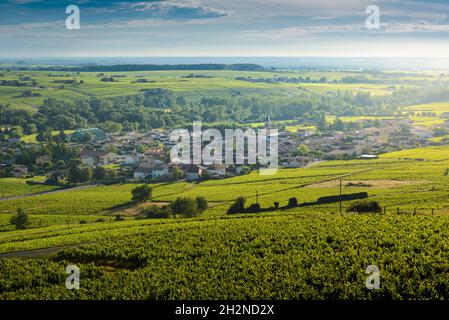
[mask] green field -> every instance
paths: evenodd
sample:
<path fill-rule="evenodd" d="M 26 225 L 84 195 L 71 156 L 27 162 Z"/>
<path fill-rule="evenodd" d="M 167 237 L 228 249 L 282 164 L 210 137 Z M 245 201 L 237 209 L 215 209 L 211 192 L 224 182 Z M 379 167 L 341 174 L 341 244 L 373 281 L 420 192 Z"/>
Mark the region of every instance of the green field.
<path fill-rule="evenodd" d="M 38 181 L 42 181 L 45 177 L 36 177 L 32 179 L 14 178 L 0 178 L 0 196 L 3 198 L 18 196 L 37 193 L 43 192 L 56 189 L 57 188 L 52 186 L 46 185 L 30 185 L 25 182 L 31 180 Z"/>
<path fill-rule="evenodd" d="M 345 183 L 343 193 L 368 192 L 371 199 L 380 201 L 382 205 L 394 209 L 398 207 L 408 210 L 415 208 L 429 213 L 432 208 L 444 214 L 449 204 L 447 194 L 449 179 L 445 174 L 449 166 L 449 151 L 447 147 L 431 147 L 408 150 L 383 155 L 379 160 L 328 161 L 303 169 L 280 169 L 274 176 L 264 176 L 255 171 L 247 175 L 221 180 L 211 180 L 199 183 L 188 183 L 184 182 L 160 184 L 154 185 L 152 202 L 167 203 L 181 196 L 191 197 L 204 196 L 214 205 L 205 213 L 206 217 L 224 216 L 229 204 L 240 196 L 246 197 L 248 204 L 255 201 L 257 192 L 262 207 L 271 207 L 276 200 L 284 206 L 290 197 L 297 197 L 299 202 L 311 202 L 322 196 L 335 195 L 339 193 L 338 180 L 342 179 Z M 78 223 L 76 216 L 101 215 L 109 216 L 117 214 L 130 207 L 131 191 L 136 184 L 120 184 L 120 185 L 92 187 L 7 200 L 0 202 L 0 211 L 4 217 L 10 217 L 19 207 L 25 209 L 35 221 L 39 216 L 43 225 L 58 224 L 66 224 L 67 215 L 73 216 L 72 223 Z M 294 212 L 335 212 L 339 209 L 336 204 L 299 208 L 295 208 Z M 18 186 L 16 194 L 36 193 L 36 190 L 21 190 Z M 350 202 L 343 204 L 343 209 L 349 206 Z M 131 215 L 136 213 L 130 209 Z M 4 218 L 5 226 L 8 219 Z M 362 188 L 356 185 L 362 183 Z"/>
<path fill-rule="evenodd" d="M 436 115 L 440 115 L 443 113 L 449 112 L 449 102 L 438 102 L 436 103 L 432 103 L 417 105 L 410 106 L 404 109 L 407 111 L 420 112 L 430 112 L 438 114 Z"/>
<path fill-rule="evenodd" d="M 0 86 L 0 104 L 9 104 L 16 107 L 33 107 L 38 106 L 47 98 L 51 97 L 62 100 L 75 100 L 81 98 L 94 97 L 101 98 L 123 96 L 141 93 L 143 89 L 162 88 L 178 92 L 192 99 L 199 99 L 205 96 L 217 96 L 243 94 L 269 96 L 279 94 L 296 95 L 304 91 L 320 94 L 339 91 L 368 92 L 374 95 L 382 95 L 391 94 L 388 81 L 384 84 L 356 84 L 334 83 L 265 83 L 259 82 L 255 83 L 251 82 L 236 80 L 237 77 L 272 78 L 276 76 L 289 77 L 309 77 L 316 80 L 324 76 L 331 80 L 338 80 L 345 76 L 355 76 L 359 73 L 345 72 L 330 72 L 323 74 L 316 72 L 255 72 L 233 71 L 190 71 L 157 71 L 135 72 L 108 72 L 101 76 L 94 72 L 73 73 L 69 72 L 17 71 L 4 72 L 0 80 L 16 80 L 22 77 L 31 77 L 43 88 Z M 22 97 L 21 93 L 25 90 L 30 90 L 41 95 L 40 97 Z M 102 82 L 101 77 L 115 76 L 116 82 Z M 54 83 L 61 80 L 76 80 L 79 84 L 68 84 Z M 211 78 L 185 78 L 191 74 L 203 75 Z M 149 83 L 135 83 L 139 79 L 147 79 Z"/>

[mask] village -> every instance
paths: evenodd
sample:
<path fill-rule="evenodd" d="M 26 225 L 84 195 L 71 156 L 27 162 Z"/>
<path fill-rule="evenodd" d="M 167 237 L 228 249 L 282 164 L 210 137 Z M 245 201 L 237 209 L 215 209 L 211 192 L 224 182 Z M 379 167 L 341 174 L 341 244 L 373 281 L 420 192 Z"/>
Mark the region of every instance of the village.
<path fill-rule="evenodd" d="M 117 134 L 109 134 L 97 127 L 77 130 L 64 136 L 62 142 L 59 136 L 52 137 L 52 145 L 61 147 L 61 143 L 72 152 L 51 152 L 44 142 L 24 142 L 21 138 L 7 137 L 7 129 L 0 131 L 0 170 L 2 177 L 30 178 L 36 176 L 44 176 L 42 180 L 32 182 L 62 185 L 69 183 L 89 183 L 92 181 L 113 182 L 159 182 L 184 180 L 191 182 L 213 179 L 221 179 L 249 173 L 260 168 L 260 164 L 226 165 L 222 163 L 208 165 L 176 164 L 170 162 L 170 151 L 176 142 L 170 141 L 170 130 L 152 130 L 148 132 L 125 132 Z M 319 132 L 313 128 L 299 128 L 295 131 L 272 123 L 268 116 L 266 123 L 259 128 L 278 128 L 278 142 L 279 166 L 285 168 L 303 168 L 320 161 L 339 159 L 343 160 L 356 159 L 376 159 L 381 153 L 435 144 L 431 140 L 434 136 L 434 129 L 417 127 L 408 119 L 385 119 L 374 124 L 359 121 L 357 131 L 352 127 L 341 130 L 329 129 Z M 73 167 L 74 162 L 79 170 L 73 173 Z M 445 121 L 444 127 L 449 129 L 449 121 Z M 73 178 L 74 173 L 84 177 Z"/>

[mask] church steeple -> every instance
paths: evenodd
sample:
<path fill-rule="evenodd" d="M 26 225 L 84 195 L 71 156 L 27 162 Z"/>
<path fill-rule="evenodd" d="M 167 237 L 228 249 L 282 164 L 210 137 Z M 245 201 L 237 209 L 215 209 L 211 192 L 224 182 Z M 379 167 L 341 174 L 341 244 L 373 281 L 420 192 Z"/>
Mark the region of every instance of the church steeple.
<path fill-rule="evenodd" d="M 269 114 L 267 114 L 266 121 L 267 124 L 271 124 L 271 119 Z"/>

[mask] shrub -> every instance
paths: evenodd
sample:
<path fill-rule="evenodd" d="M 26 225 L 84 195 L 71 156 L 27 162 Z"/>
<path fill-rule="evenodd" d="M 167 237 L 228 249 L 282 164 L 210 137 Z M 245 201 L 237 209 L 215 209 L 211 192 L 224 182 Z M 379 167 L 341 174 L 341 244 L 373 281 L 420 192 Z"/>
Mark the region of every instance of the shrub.
<path fill-rule="evenodd" d="M 176 201 L 171 202 L 170 207 L 172 210 L 174 215 L 179 214 L 188 217 L 193 217 L 199 214 L 200 212 L 198 209 L 196 201 L 194 199 L 185 197 L 181 197 L 174 200 Z"/>
<path fill-rule="evenodd" d="M 296 207 L 297 207 L 298 203 L 297 198 L 295 197 L 291 197 L 293 198 L 290 198 L 288 202 L 288 206 L 289 208 Z"/>
<path fill-rule="evenodd" d="M 349 212 L 366 213 L 380 213 L 382 210 L 382 208 L 377 201 L 359 201 L 354 203 L 349 207 L 347 211 Z"/>
<path fill-rule="evenodd" d="M 251 172 L 251 168 L 247 166 L 243 166 L 240 170 L 240 175 L 245 175 Z"/>
<path fill-rule="evenodd" d="M 21 230 L 26 229 L 29 225 L 30 224 L 28 215 L 22 208 L 18 208 L 17 211 L 17 213 L 11 218 L 10 222 L 14 225 L 16 229 Z"/>
<path fill-rule="evenodd" d="M 115 221 L 124 221 L 125 219 L 122 215 L 118 214 L 117 216 L 116 214 Z"/>
<path fill-rule="evenodd" d="M 107 170 L 103 167 L 102 166 L 98 166 L 93 170 L 92 177 L 96 180 L 104 180 L 106 177 Z"/>
<path fill-rule="evenodd" d="M 149 207 L 142 210 L 141 212 L 145 217 L 149 219 L 168 218 L 172 212 L 172 211 L 169 205 L 159 206 L 154 205 Z"/>
<path fill-rule="evenodd" d="M 200 213 L 202 213 L 207 210 L 209 206 L 207 201 L 205 197 L 200 196 L 195 199 L 196 201 L 197 207 Z"/>
<path fill-rule="evenodd" d="M 251 204 L 245 211 L 245 212 L 252 213 L 259 213 L 261 211 L 261 207 L 259 203 L 253 203 L 255 204 Z"/>
<path fill-rule="evenodd" d="M 230 207 L 227 212 L 227 214 L 230 214 L 243 213 L 245 209 L 244 207 L 245 203 L 245 198 L 241 197 L 240 197 L 235 200 L 235 201 Z"/>
<path fill-rule="evenodd" d="M 152 194 L 152 187 L 148 186 L 150 185 L 144 184 L 146 185 L 142 185 L 135 188 L 131 191 L 132 195 L 132 199 L 133 201 L 142 202 L 150 199 Z"/>

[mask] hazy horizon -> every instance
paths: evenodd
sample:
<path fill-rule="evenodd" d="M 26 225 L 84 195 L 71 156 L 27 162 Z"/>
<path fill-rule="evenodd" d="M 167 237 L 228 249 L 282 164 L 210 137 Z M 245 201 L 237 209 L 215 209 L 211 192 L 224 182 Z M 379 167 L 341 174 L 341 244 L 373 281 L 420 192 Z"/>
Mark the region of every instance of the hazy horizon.
<path fill-rule="evenodd" d="M 0 58 L 0 64 L 25 65 L 37 65 L 41 64 L 48 65 L 103 65 L 126 64 L 207 64 L 211 63 L 224 64 L 249 63 L 258 64 L 267 68 L 273 67 L 281 69 L 312 69 L 316 68 L 327 69 L 370 69 L 425 70 L 449 70 L 449 59 L 411 58 L 371 58 L 349 57 L 243 57 L 239 56 L 229 57 L 217 57 L 219 56 L 201 57 L 188 56 L 180 57 L 122 57 L 119 56 L 115 57 L 50 57 L 28 58 L 18 57 L 4 58 Z"/>
<path fill-rule="evenodd" d="M 319 1 L 312 3 L 306 0 L 280 0 L 273 2 L 261 0 L 249 0 L 238 3 L 213 0 L 188 0 L 115 1 L 94 0 L 72 1 L 36 0 L 1 0 L 0 5 L 0 57 L 32 58 L 37 57 L 134 57 L 187 56 L 192 57 L 207 56 L 234 57 L 238 56 L 255 57 L 332 57 L 397 58 L 404 57 L 449 58 L 448 34 L 449 30 L 449 5 L 446 1 L 438 0 L 425 1 L 421 0 L 397 1 L 385 0 L 371 1 L 363 0 Z M 80 12 L 80 30 L 66 30 L 66 8 L 70 5 L 78 5 Z M 380 12 L 378 29 L 369 29 L 366 24 L 371 5 L 376 5 Z"/>

